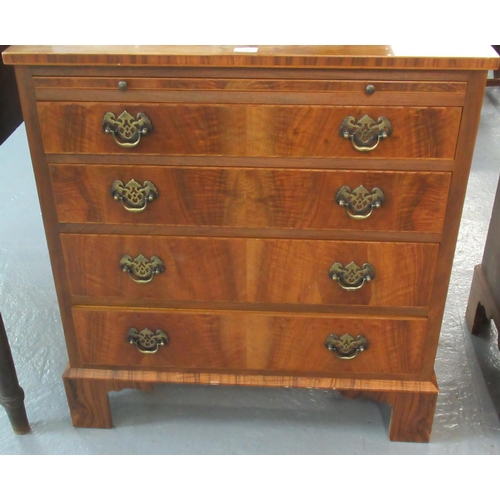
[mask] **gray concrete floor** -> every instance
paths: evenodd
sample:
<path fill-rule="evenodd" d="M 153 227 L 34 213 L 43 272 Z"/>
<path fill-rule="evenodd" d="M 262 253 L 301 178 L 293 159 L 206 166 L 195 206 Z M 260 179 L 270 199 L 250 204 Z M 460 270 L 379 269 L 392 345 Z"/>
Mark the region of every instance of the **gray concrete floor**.
<path fill-rule="evenodd" d="M 431 442 L 427 444 L 391 443 L 387 436 L 390 411 L 388 406 L 369 400 L 346 400 L 334 392 L 315 390 L 185 386 L 178 385 L 160 386 L 150 393 L 128 390 L 110 395 L 115 428 L 108 430 L 74 429 L 71 424 L 61 378 L 67 358 L 24 126 L 20 127 L 0 148 L 0 308 L 8 334 L 20 382 L 26 393 L 26 408 L 33 432 L 18 437 L 12 431 L 5 412 L 0 406 L 0 455 L 79 454 L 362 454 L 434 454 L 500 454 L 500 354 L 496 345 L 498 334 L 493 325 L 480 337 L 471 337 L 465 325 L 464 318 L 473 269 L 481 260 L 500 170 L 500 87 L 486 90 L 480 127 L 455 259 L 436 364 L 436 372 L 440 389 Z"/>

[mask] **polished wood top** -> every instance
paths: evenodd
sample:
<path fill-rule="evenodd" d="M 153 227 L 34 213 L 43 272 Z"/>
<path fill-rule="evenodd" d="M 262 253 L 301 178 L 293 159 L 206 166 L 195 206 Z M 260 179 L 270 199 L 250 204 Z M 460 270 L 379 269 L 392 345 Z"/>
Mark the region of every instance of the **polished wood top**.
<path fill-rule="evenodd" d="M 401 45 L 361 45 L 263 46 L 195 46 L 54 46 L 12 46 L 2 54 L 4 62 L 8 64 L 30 65 L 119 66 L 178 66 L 233 67 L 287 67 L 420 69 L 485 70 L 498 68 L 500 59 L 491 46 L 435 47 L 427 47 L 399 44 Z"/>

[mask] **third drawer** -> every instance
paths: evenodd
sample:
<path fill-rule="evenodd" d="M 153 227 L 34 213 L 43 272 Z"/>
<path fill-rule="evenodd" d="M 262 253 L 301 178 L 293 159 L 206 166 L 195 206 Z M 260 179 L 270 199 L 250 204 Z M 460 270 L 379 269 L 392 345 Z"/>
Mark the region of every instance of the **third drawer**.
<path fill-rule="evenodd" d="M 151 299 L 165 303 L 173 301 L 220 302 L 273 304 L 359 305 L 389 307 L 427 307 L 430 299 L 439 246 L 432 243 L 392 243 L 318 240 L 143 236 L 62 234 L 61 236 L 72 296 L 94 299 L 142 300 L 145 305 Z"/>

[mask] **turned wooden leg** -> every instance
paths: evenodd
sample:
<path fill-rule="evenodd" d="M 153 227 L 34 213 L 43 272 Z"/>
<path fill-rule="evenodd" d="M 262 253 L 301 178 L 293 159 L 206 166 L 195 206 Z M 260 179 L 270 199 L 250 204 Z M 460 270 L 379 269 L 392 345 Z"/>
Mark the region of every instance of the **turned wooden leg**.
<path fill-rule="evenodd" d="M 24 434 L 30 431 L 30 426 L 27 417 L 24 402 L 24 391 L 19 385 L 15 368 L 2 317 L 0 316 L 0 404 L 5 408 L 14 432 L 18 434 Z"/>
<path fill-rule="evenodd" d="M 109 389 L 107 383 L 99 380 L 83 379 L 71 378 L 66 372 L 63 377 L 68 403 L 70 409 L 73 426 L 77 427 L 96 428 L 112 428 L 112 418 L 108 395 Z"/>
<path fill-rule="evenodd" d="M 417 392 L 403 391 L 377 392 L 365 391 L 361 392 L 355 391 L 341 391 L 342 395 L 349 398 L 364 397 L 387 403 L 391 406 L 392 413 L 389 428 L 389 438 L 391 441 L 412 442 L 417 442 L 424 443 L 429 442 L 431 433 L 438 393 L 437 386 L 435 391 Z"/>

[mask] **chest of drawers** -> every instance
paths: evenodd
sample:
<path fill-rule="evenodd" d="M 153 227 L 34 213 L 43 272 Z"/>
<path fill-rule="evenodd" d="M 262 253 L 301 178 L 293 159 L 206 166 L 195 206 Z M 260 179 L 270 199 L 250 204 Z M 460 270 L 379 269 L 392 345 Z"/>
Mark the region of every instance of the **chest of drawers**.
<path fill-rule="evenodd" d="M 391 47 L 259 47 L 255 53 L 240 53 L 232 47 L 49 47 L 11 47 L 3 56 L 16 70 L 70 362 L 63 377 L 74 426 L 111 427 L 108 393 L 125 388 L 149 389 L 159 383 L 221 384 L 334 389 L 350 397 L 366 396 L 391 404 L 390 440 L 429 441 L 438 390 L 434 362 L 487 72 L 499 66 L 494 51 L 465 58 L 439 55 L 404 56 Z"/>

